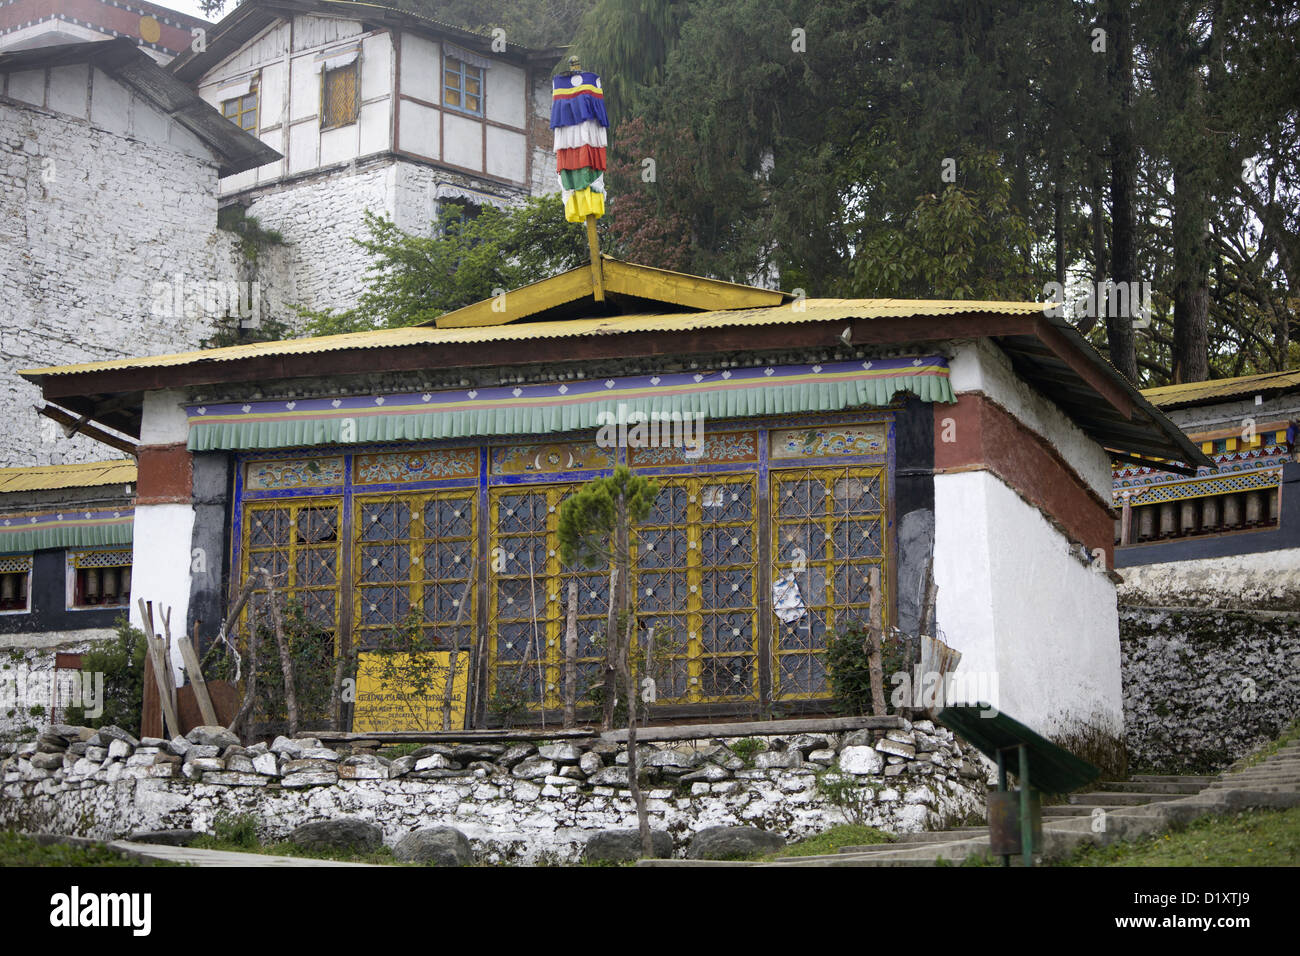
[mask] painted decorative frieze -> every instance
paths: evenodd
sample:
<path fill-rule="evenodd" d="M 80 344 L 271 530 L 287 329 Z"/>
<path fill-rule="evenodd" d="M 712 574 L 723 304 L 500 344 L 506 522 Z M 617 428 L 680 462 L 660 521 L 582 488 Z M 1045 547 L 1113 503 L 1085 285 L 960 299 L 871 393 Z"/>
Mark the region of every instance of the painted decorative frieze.
<path fill-rule="evenodd" d="M 882 455 L 887 450 L 886 426 L 882 424 L 867 425 L 838 425 L 780 430 L 771 432 L 770 454 L 773 459 L 784 459 L 816 457 Z"/>
<path fill-rule="evenodd" d="M 479 471 L 479 454 L 476 448 L 440 448 L 415 451 L 356 455 L 355 480 L 357 484 L 398 484 L 461 478 L 477 478 Z"/>
<path fill-rule="evenodd" d="M 315 488 L 342 485 L 344 478 L 343 456 L 296 459 L 278 459 L 250 462 L 247 466 L 246 488 L 251 491 L 268 491 L 301 488 Z"/>

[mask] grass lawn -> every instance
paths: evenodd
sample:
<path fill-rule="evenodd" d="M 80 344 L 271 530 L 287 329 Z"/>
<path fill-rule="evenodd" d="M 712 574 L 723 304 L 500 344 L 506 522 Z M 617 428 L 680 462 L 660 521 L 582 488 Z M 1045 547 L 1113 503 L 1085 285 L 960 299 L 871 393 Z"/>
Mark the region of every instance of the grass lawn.
<path fill-rule="evenodd" d="M 1068 859 L 1054 865 L 1079 866 L 1207 866 L 1220 867 L 1243 866 L 1300 866 L 1300 807 L 1286 810 L 1263 810 L 1203 818 L 1177 831 L 1171 831 L 1135 842 L 1101 847 L 1085 847 Z"/>
<path fill-rule="evenodd" d="M 331 848 L 310 849 L 285 841 L 269 843 L 236 841 L 205 835 L 196 839 L 189 845 L 193 848 L 255 854 L 315 859 L 325 859 L 348 862 L 388 865 L 419 865 L 397 863 L 390 848 L 382 847 L 374 851 L 360 852 Z"/>
<path fill-rule="evenodd" d="M 42 845 L 32 838 L 10 831 L 0 831 L 0 867 L 127 867 L 180 865 L 166 862 L 139 860 L 109 849 L 102 845 L 88 847 L 65 844 Z"/>
<path fill-rule="evenodd" d="M 869 826 L 842 824 L 796 842 L 776 852 L 758 858 L 763 860 L 835 854 L 841 847 L 871 845 L 891 842 L 895 839 L 891 834 Z"/>

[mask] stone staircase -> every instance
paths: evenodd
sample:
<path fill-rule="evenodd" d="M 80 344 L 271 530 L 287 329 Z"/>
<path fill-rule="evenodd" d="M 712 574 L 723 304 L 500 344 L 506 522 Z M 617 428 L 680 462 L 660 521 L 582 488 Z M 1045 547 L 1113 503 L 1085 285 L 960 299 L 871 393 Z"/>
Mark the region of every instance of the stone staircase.
<path fill-rule="evenodd" d="M 1300 806 L 1300 742 L 1288 744 L 1253 767 L 1236 766 L 1219 776 L 1137 775 L 1126 781 L 1102 781 L 1097 791 L 1070 795 L 1068 803 L 1044 807 L 1044 853 L 1049 857 L 1061 856 L 1083 843 L 1129 839 L 1159 832 L 1175 820 L 1186 821 L 1206 814 L 1246 808 Z M 785 858 L 777 861 L 739 863 L 684 860 L 641 860 L 639 866 L 875 866 L 901 867 L 959 865 L 969 857 L 990 857 L 987 827 L 962 827 L 947 830 L 900 834 L 894 843 L 843 847 L 836 854 Z M 1092 812 L 1099 807 L 1106 812 L 1106 829 L 1099 835 L 1093 828 Z"/>

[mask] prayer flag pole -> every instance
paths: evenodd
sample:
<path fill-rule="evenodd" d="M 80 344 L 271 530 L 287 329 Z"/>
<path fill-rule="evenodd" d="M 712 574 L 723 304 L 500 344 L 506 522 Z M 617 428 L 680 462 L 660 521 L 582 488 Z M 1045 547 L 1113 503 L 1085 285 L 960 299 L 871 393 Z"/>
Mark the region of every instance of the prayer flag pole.
<path fill-rule="evenodd" d="M 605 184 L 608 118 L 605 110 L 600 79 L 596 74 L 582 71 L 577 55 L 569 59 L 569 70 L 554 77 L 551 127 L 554 131 L 557 172 L 564 203 L 566 220 L 570 222 L 585 222 L 592 271 L 593 297 L 598 303 L 605 300 L 603 277 L 596 222 L 605 213 Z"/>

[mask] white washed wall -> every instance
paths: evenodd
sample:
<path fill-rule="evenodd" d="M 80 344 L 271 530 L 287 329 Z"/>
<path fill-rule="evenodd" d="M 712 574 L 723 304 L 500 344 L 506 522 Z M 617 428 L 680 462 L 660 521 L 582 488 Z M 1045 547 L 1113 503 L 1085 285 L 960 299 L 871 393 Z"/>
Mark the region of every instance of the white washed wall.
<path fill-rule="evenodd" d="M 1 92 L 31 107 L 0 102 L 0 249 L 0 300 L 5 307 L 0 329 L 0 413 L 8 425 L 0 465 L 33 465 L 119 457 L 117 452 L 84 438 L 65 439 L 60 429 L 36 414 L 39 391 L 15 375 L 19 369 L 183 350 L 194 347 L 210 330 L 204 320 L 154 312 L 154 286 L 180 273 L 199 281 L 233 278 L 229 238 L 216 229 L 217 170 L 211 154 L 195 136 L 109 76 L 80 65 L 51 70 L 0 75 Z"/>

